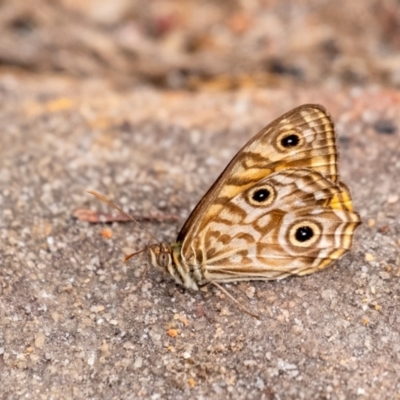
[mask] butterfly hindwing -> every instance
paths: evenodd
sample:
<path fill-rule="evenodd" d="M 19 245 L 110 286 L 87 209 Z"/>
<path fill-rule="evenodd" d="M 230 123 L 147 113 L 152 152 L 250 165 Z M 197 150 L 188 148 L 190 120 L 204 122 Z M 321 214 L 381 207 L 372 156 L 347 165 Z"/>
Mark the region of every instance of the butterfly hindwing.
<path fill-rule="evenodd" d="M 193 244 L 195 248 L 200 248 L 204 250 L 200 256 L 206 279 L 214 281 L 278 279 L 293 274 L 302 275 L 323 268 L 341 256 L 351 245 L 353 231 L 359 223 L 358 214 L 344 209 L 334 209 L 325 201 L 342 195 L 345 187 L 335 184 L 317 172 L 306 169 L 291 169 L 274 173 L 231 199 L 209 224 L 201 230 Z M 199 255 L 194 252 L 185 255 L 192 265 L 197 263 Z"/>

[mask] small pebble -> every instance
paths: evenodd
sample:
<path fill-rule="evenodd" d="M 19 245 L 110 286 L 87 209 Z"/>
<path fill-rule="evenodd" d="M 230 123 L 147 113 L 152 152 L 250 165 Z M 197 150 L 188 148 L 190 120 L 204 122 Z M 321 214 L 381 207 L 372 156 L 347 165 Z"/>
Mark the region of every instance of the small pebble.
<path fill-rule="evenodd" d="M 365 256 L 365 261 L 369 261 L 367 262 L 374 261 L 375 259 L 375 258 L 372 254 L 368 253 L 366 253 Z"/>
<path fill-rule="evenodd" d="M 87 361 L 88 365 L 93 366 L 95 361 L 95 356 L 93 353 L 88 359 Z"/>
<path fill-rule="evenodd" d="M 35 335 L 35 347 L 38 348 L 42 348 L 44 346 L 46 338 L 44 334 L 41 332 L 40 332 Z"/>
<path fill-rule="evenodd" d="M 381 271 L 380 273 L 379 271 L 379 275 L 382 280 L 386 280 L 390 279 L 390 275 L 389 273 L 385 271 Z"/>
<path fill-rule="evenodd" d="M 250 299 L 252 299 L 254 297 L 255 291 L 256 290 L 255 287 L 251 286 L 249 286 L 246 290 L 245 292 L 247 297 Z"/>
<path fill-rule="evenodd" d="M 133 367 L 135 369 L 140 369 L 142 367 L 143 363 L 143 358 L 139 356 L 139 357 L 136 358 L 134 362 Z"/>
<path fill-rule="evenodd" d="M 175 329 L 169 329 L 168 332 L 167 332 L 170 337 L 174 338 L 178 336 L 178 331 Z"/>
<path fill-rule="evenodd" d="M 397 202 L 399 200 L 399 196 L 397 195 L 391 195 L 387 198 L 387 202 L 390 204 L 393 204 Z"/>

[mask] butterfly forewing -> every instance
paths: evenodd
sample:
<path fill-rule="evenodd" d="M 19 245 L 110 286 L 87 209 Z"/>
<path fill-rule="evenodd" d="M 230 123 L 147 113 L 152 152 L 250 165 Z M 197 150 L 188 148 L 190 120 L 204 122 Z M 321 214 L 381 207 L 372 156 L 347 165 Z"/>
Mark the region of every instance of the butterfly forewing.
<path fill-rule="evenodd" d="M 183 254 L 190 250 L 191 244 L 198 234 L 231 199 L 264 178 L 276 171 L 294 168 L 309 168 L 319 172 L 333 182 L 337 181 L 337 156 L 333 123 L 329 115 L 321 105 L 303 105 L 292 110 L 274 121 L 262 130 L 245 145 L 232 160 L 213 185 L 195 208 L 181 230 L 178 236 L 178 242 L 183 242 Z"/>

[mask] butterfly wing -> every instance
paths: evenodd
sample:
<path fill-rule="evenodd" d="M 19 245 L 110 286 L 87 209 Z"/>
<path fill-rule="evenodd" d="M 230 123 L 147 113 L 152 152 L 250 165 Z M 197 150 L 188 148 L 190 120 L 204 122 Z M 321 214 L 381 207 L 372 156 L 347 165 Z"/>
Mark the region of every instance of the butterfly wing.
<path fill-rule="evenodd" d="M 334 183 L 318 172 L 307 169 L 289 169 L 274 173 L 241 192 L 225 204 L 209 223 L 200 230 L 191 244 L 190 249 L 184 256 L 189 265 L 202 265 L 205 279 L 218 282 L 245 280 L 265 280 L 282 278 L 289 275 L 304 275 L 326 267 L 340 257 L 351 247 L 353 234 L 360 221 L 358 214 L 348 209 L 350 194 L 344 185 Z"/>
<path fill-rule="evenodd" d="M 276 171 L 294 168 L 309 168 L 319 172 L 333 182 L 337 182 L 337 155 L 333 123 L 329 115 L 321 105 L 303 105 L 290 111 L 274 121 L 262 130 L 245 145 L 236 155 L 195 208 L 183 226 L 178 236 L 177 241 L 182 243 L 182 253 L 190 252 L 190 245 L 196 237 L 198 233 L 204 229 L 230 200 L 256 183 Z"/>

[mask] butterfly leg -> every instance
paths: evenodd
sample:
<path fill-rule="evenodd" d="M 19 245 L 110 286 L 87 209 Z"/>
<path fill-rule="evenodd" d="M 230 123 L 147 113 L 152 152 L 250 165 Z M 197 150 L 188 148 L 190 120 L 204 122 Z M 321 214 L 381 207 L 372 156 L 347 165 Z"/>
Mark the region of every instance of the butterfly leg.
<path fill-rule="evenodd" d="M 225 294 L 235 303 L 236 303 L 241 310 L 253 317 L 259 319 L 259 315 L 256 314 L 250 311 L 245 307 L 236 299 L 223 287 L 219 284 L 213 281 L 211 281 L 207 284 L 212 284 L 222 291 Z"/>

